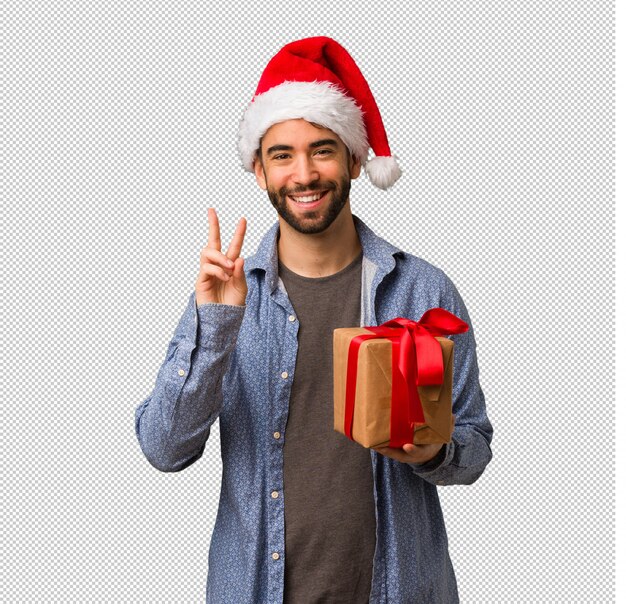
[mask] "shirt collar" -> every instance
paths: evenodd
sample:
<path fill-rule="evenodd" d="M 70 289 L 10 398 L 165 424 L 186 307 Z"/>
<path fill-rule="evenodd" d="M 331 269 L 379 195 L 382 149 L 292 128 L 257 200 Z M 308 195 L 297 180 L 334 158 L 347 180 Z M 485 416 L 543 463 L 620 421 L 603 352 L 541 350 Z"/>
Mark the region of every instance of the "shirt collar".
<path fill-rule="evenodd" d="M 388 274 L 395 266 L 395 256 L 404 255 L 402 251 L 375 234 L 361 219 L 353 215 L 354 222 L 363 252 L 363 256 L 377 266 L 384 274 Z M 276 288 L 278 281 L 278 268 L 277 239 L 279 228 L 278 220 L 267 232 L 263 237 L 257 249 L 256 253 L 245 261 L 245 269 L 247 273 L 257 270 L 263 270 L 266 274 L 266 279 L 270 292 Z"/>

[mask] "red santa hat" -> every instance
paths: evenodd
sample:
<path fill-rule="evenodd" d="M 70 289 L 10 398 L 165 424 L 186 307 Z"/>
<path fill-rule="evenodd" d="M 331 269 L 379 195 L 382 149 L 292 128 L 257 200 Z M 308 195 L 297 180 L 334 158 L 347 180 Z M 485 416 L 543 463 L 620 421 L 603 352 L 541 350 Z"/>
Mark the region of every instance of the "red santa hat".
<path fill-rule="evenodd" d="M 262 75 L 254 97 L 245 112 L 239 128 L 239 151 L 245 170 L 252 172 L 254 158 L 264 134 L 273 124 L 292 119 L 303 119 L 331 130 L 339 136 L 353 155 L 360 159 L 371 182 L 379 188 L 386 189 L 397 181 L 401 173 L 396 159 L 392 156 L 379 110 L 366 80 L 350 55 L 339 43 L 329 37 L 312 37 L 287 44 L 270 60 Z M 376 156 L 368 161 L 368 151 L 370 146 Z"/>

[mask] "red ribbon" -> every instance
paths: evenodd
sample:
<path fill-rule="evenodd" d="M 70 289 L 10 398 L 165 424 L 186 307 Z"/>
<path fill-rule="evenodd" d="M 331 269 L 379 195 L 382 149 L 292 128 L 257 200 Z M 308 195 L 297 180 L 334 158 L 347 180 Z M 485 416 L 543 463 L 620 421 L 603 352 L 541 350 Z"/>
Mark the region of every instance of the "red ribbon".
<path fill-rule="evenodd" d="M 415 424 L 425 423 L 424 414 L 417 386 L 438 385 L 443 384 L 443 372 L 444 368 L 441 348 L 435 337 L 463 333 L 469 329 L 469 325 L 445 309 L 433 308 L 425 312 L 418 322 L 403 318 L 398 318 L 388 321 L 377 327 L 364 327 L 372 333 L 356 336 L 350 341 L 348 353 L 344 430 L 345 435 L 353 440 L 352 433 L 356 391 L 358 354 L 360 346 L 367 339 L 386 338 L 392 342 L 392 384 L 390 430 L 390 447 L 401 448 L 403 444 L 413 442 L 413 429 Z"/>

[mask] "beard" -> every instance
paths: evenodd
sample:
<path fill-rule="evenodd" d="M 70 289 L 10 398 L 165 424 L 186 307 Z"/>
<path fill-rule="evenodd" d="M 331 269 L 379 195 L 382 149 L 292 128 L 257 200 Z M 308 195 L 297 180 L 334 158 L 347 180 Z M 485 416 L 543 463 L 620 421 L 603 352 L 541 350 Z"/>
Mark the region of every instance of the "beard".
<path fill-rule="evenodd" d="M 348 200 L 351 186 L 351 179 L 343 176 L 338 183 L 332 181 L 316 183 L 290 189 L 285 187 L 275 190 L 268 187 L 267 191 L 269 199 L 281 218 L 294 229 L 303 234 L 314 234 L 323 232 L 331 225 L 340 213 Z M 328 191 L 331 200 L 323 208 L 297 214 L 293 213 L 288 206 L 287 196 L 308 191 Z"/>

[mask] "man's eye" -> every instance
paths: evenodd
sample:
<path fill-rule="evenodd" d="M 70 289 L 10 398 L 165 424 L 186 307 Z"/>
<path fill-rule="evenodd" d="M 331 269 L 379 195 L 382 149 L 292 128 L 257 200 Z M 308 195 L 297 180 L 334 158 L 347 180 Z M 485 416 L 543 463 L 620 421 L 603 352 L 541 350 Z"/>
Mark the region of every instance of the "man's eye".
<path fill-rule="evenodd" d="M 332 153 L 332 150 L 330 149 L 319 149 L 316 153 L 316 154 L 320 155 L 326 155 Z"/>
<path fill-rule="evenodd" d="M 272 157 L 274 158 L 272 159 L 276 160 L 280 160 L 288 158 L 288 155 L 286 154 L 278 154 Z"/>

